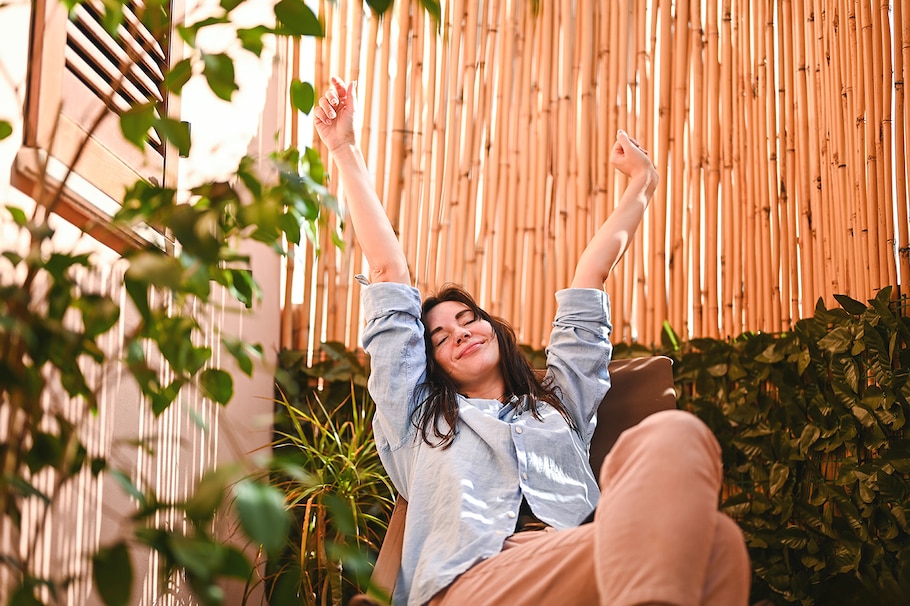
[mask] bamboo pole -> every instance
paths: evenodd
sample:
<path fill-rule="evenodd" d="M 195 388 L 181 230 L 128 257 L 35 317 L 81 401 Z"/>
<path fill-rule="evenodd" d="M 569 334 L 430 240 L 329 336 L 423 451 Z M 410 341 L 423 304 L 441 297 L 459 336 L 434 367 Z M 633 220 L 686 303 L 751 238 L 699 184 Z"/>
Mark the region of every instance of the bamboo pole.
<path fill-rule="evenodd" d="M 685 311 L 686 293 L 686 270 L 684 220 L 684 207 L 686 179 L 684 145 L 688 95 L 689 32 L 688 19 L 688 2 L 678 2 L 676 6 L 673 31 L 673 63 L 668 86 L 671 90 L 670 126 L 667 136 L 667 153 L 664 158 L 670 161 L 672 195 L 666 202 L 670 212 L 669 250 L 668 269 L 670 274 L 668 318 L 674 330 L 681 334 L 689 333 Z"/>
<path fill-rule="evenodd" d="M 781 316 L 781 308 L 786 300 L 782 286 L 781 271 L 782 244 L 781 227 L 786 218 L 781 216 L 781 204 L 779 188 L 780 175 L 784 170 L 778 171 L 778 167 L 783 168 L 785 161 L 780 144 L 780 138 L 785 132 L 785 128 L 777 128 L 780 123 L 776 117 L 784 115 L 784 104 L 778 104 L 778 95 L 783 96 L 783 84 L 778 78 L 774 66 L 778 65 L 778 58 L 775 41 L 783 34 L 775 28 L 774 14 L 767 11 L 767 5 L 761 5 L 765 7 L 764 18 L 764 44 L 766 55 L 764 71 L 766 80 L 765 127 L 767 177 L 764 181 L 766 196 L 763 200 L 768 205 L 769 213 L 765 215 L 768 228 L 765 234 L 770 252 L 770 266 L 765 269 L 766 280 L 769 287 L 767 291 L 767 302 L 769 315 L 765 316 L 768 323 L 755 327 L 758 330 L 769 327 L 773 331 L 778 332 L 782 329 Z"/>
<path fill-rule="evenodd" d="M 837 211 L 829 202 L 829 189 L 833 190 L 835 181 L 831 173 L 831 163 L 827 160 L 831 143 L 827 129 L 832 120 L 828 118 L 831 113 L 830 101 L 832 97 L 828 90 L 829 75 L 822 62 L 822 58 L 826 56 L 824 29 L 825 25 L 821 0 L 815 0 L 814 21 L 816 71 L 819 89 L 822 94 L 818 104 L 821 113 L 819 123 L 817 147 L 821 152 L 819 156 L 820 182 L 819 180 L 821 231 L 825 260 L 825 267 L 822 275 L 825 279 L 825 287 L 820 289 L 821 293 L 840 292 L 840 266 L 834 261 L 833 252 L 832 233 L 836 230 L 837 238 L 843 238 L 848 247 L 853 243 L 837 221 L 839 217 Z"/>
<path fill-rule="evenodd" d="M 718 249 L 719 227 L 718 217 L 719 201 L 718 197 L 721 181 L 722 153 L 721 144 L 721 105 L 718 101 L 722 96 L 720 91 L 721 69 L 719 54 L 718 6 L 708 6 L 707 13 L 706 39 L 707 43 L 706 61 L 707 65 L 707 126 L 708 130 L 707 145 L 707 184 L 705 194 L 705 252 L 704 256 L 705 274 L 703 297 L 706 311 L 699 334 L 709 337 L 715 337 L 720 334 L 720 294 L 718 290 Z"/>
<path fill-rule="evenodd" d="M 910 106 L 906 102 L 906 84 L 910 75 L 910 18 L 910 9 L 905 12 L 901 2 L 896 2 L 893 11 L 893 20 L 895 25 L 893 41 L 893 69 L 896 78 L 894 96 L 894 159 L 897 219 L 897 235 L 898 275 L 901 295 L 906 295 L 910 273 L 910 235 L 908 233 L 908 175 L 907 148 L 910 142 L 906 128 L 910 121 Z"/>
<path fill-rule="evenodd" d="M 752 15 L 748 7 L 738 13 L 739 29 L 742 35 L 737 64 L 739 71 L 738 82 L 740 89 L 736 99 L 742 99 L 743 111 L 736 114 L 740 117 L 736 139 L 740 154 L 735 161 L 735 171 L 744 186 L 746 204 L 734 206 L 734 212 L 744 211 L 746 229 L 742 232 L 743 238 L 733 236 L 738 240 L 733 259 L 734 267 L 741 267 L 741 279 L 735 282 L 743 286 L 738 288 L 734 300 L 734 308 L 739 310 L 735 317 L 745 322 L 739 330 L 752 330 L 763 322 L 765 285 L 761 283 L 759 267 L 763 261 L 761 209 L 760 175 L 756 174 L 761 169 L 760 154 L 757 148 L 762 135 L 760 124 L 760 104 L 758 94 L 757 58 L 761 52 L 761 48 L 756 48 L 754 57 L 751 49 L 761 44 L 761 38 L 757 39 L 752 27 Z M 734 218 L 734 226 L 742 224 Z"/>
<path fill-rule="evenodd" d="M 893 63 L 890 52 L 892 43 L 889 14 L 889 0 L 881 0 L 878 14 L 873 16 L 881 45 L 877 54 L 881 62 L 879 70 L 880 82 L 876 92 L 881 95 L 878 106 L 880 116 L 878 121 L 880 150 L 879 175 L 879 191 L 883 192 L 880 207 L 883 211 L 884 231 L 882 238 L 885 243 L 881 248 L 882 257 L 881 262 L 885 265 L 886 273 L 883 277 L 888 285 L 897 285 L 896 240 L 895 219 L 893 205 L 894 199 L 891 185 L 894 181 L 893 146 L 893 118 L 892 109 Z M 892 297 L 897 297 L 897 287 L 892 292 Z"/>
<path fill-rule="evenodd" d="M 328 245 L 332 258 L 327 264 L 329 271 L 328 283 L 330 287 L 326 294 L 330 303 L 326 320 L 328 340 L 345 343 L 345 330 L 347 315 L 347 300 L 350 265 L 347 261 L 347 255 L 340 254 L 334 246 Z M 347 43 L 338 45 L 338 57 L 335 70 L 345 74 L 352 74 L 355 72 L 347 62 L 353 54 L 347 46 L 354 46 L 356 38 L 352 37 L 346 39 Z M 352 12 L 360 12 L 350 10 L 349 5 L 346 3 L 340 7 L 339 26 L 347 31 L 351 30 L 353 17 Z M 335 231 L 340 217 L 328 216 L 329 230 Z M 353 79 L 352 75 L 347 77 Z"/>
<path fill-rule="evenodd" d="M 626 67 L 630 50 L 627 41 L 622 38 L 621 32 L 629 31 L 630 9 L 628 0 L 622 0 L 614 4 L 614 13 L 610 20 L 611 40 L 622 41 L 614 43 L 608 68 L 607 95 L 610 100 L 606 131 L 606 135 L 610 138 L 606 144 L 610 150 L 614 142 L 618 128 L 628 129 L 625 95 L 627 94 L 628 80 Z M 621 263 L 614 268 L 604 286 L 610 294 L 612 320 L 614 333 L 619 339 L 627 332 L 629 323 L 627 309 L 625 305 L 625 283 L 626 269 L 625 264 Z M 621 193 L 620 187 L 625 187 L 626 178 L 617 174 L 607 158 L 606 167 L 610 174 L 610 182 L 612 189 L 609 196 L 606 213 L 607 217 L 614 212 Z"/>
<path fill-rule="evenodd" d="M 621 122 L 621 71 L 620 64 L 623 54 L 623 45 L 615 43 L 609 45 L 604 67 L 603 90 L 604 101 L 601 115 L 606 125 L 603 144 L 608 155 L 615 139 L 617 129 L 626 125 Z M 616 174 L 607 157 L 603 161 L 605 189 L 606 196 L 604 201 L 602 221 L 607 219 L 614 211 L 617 198 L 620 194 L 616 184 L 623 179 Z M 627 0 L 610 3 L 608 19 L 604 25 L 607 31 L 606 39 L 612 41 L 621 39 L 620 32 L 626 21 Z M 618 293 L 616 273 L 613 273 L 606 282 L 605 288 L 611 295 L 611 310 L 614 327 L 623 325 L 622 304 L 615 305 L 615 297 Z"/>
<path fill-rule="evenodd" d="M 590 211 L 594 202 L 593 169 L 593 145 L 596 120 L 595 109 L 595 52 L 596 46 L 595 39 L 598 5 L 594 0 L 582 0 L 579 14 L 584 15 L 581 26 L 578 87 L 580 108 L 575 125 L 578 143 L 578 168 L 575 194 L 579 213 L 575 238 L 575 261 L 580 257 L 596 226 L 591 224 L 592 215 Z"/>
<path fill-rule="evenodd" d="M 293 243 L 287 242 L 288 249 L 285 264 L 285 289 L 281 314 L 281 325 L 280 348 L 290 350 L 293 346 L 293 338 L 294 330 L 297 325 L 293 301 L 294 279 L 296 269 L 295 260 L 296 248 Z M 278 42 L 281 54 L 289 55 L 290 63 L 290 79 L 300 79 L 300 57 L 299 38 L 289 39 L 285 38 Z M 290 117 L 288 144 L 292 147 L 298 147 L 299 143 L 299 111 L 291 110 Z M 301 329 L 304 324 L 300 323 Z"/>
<path fill-rule="evenodd" d="M 633 108 L 642 107 L 647 109 L 642 118 L 636 110 L 629 112 L 628 126 L 650 150 L 653 138 L 650 120 L 652 113 L 649 101 L 651 74 L 652 68 L 648 34 L 649 18 L 648 5 L 638 2 L 633 5 L 632 19 L 635 41 L 633 48 L 635 52 L 635 68 L 630 84 L 631 88 L 630 101 Z M 637 231 L 634 244 L 634 290 L 631 294 L 633 298 L 633 320 L 635 324 L 628 336 L 646 343 L 655 341 L 646 332 L 649 322 L 646 314 L 648 257 L 646 257 L 645 234 L 649 233 L 652 220 L 651 214 L 646 212 L 642 225 Z M 611 146 L 607 146 L 605 151 L 608 155 Z"/>
<path fill-rule="evenodd" d="M 438 87 L 435 120 L 434 146 L 436 155 L 434 168 L 435 190 L 433 196 L 435 206 L 430 249 L 433 253 L 428 272 L 428 286 L 435 288 L 441 286 L 449 274 L 450 258 L 447 244 L 450 225 L 448 191 L 446 187 L 447 177 L 446 160 L 449 143 L 446 134 L 449 123 L 449 101 L 450 91 L 448 78 L 439 77 L 436 86 Z M 452 50 L 452 42 L 443 45 L 442 53 L 438 53 L 436 73 L 449 73 L 450 69 L 449 63 Z M 447 9 L 444 14 L 443 40 L 451 40 L 452 15 Z M 448 2 L 447 7 L 452 8 L 452 4 Z"/>
<path fill-rule="evenodd" d="M 458 248 L 454 275 L 471 293 L 476 292 L 474 226 L 472 216 L 474 211 L 470 195 L 472 157 L 474 153 L 473 139 L 475 122 L 481 120 L 481 115 L 476 115 L 469 108 L 473 108 L 477 60 L 476 51 L 477 13 L 478 2 L 466 2 L 464 17 L 459 23 L 464 23 L 464 28 L 460 34 L 462 42 L 460 59 L 453 72 L 459 73 L 459 83 L 456 103 L 459 127 L 458 148 L 460 153 L 457 166 L 457 192 L 456 199 L 460 207 L 455 218 L 456 228 L 453 241 Z"/>
<path fill-rule="evenodd" d="M 652 283 L 654 304 L 652 335 L 656 340 L 661 333 L 663 321 L 668 319 L 667 280 L 668 253 L 667 249 L 668 227 L 667 223 L 668 207 L 668 174 L 671 120 L 667 118 L 671 112 L 672 23 L 670 17 L 670 1 L 665 1 L 662 5 L 660 23 L 660 86 L 658 114 L 663 117 L 658 126 L 658 137 L 656 155 L 658 172 L 660 181 L 651 204 L 653 217 L 656 219 L 652 242 L 654 246 Z"/>
<path fill-rule="evenodd" d="M 480 240 L 482 245 L 478 252 L 479 256 L 479 264 L 486 277 L 485 282 L 488 294 L 489 307 L 499 313 L 501 297 L 498 286 L 499 282 L 497 223 L 496 218 L 499 205 L 494 195 L 498 186 L 498 173 L 501 154 L 499 126 L 501 120 L 496 103 L 499 87 L 498 75 L 494 58 L 500 53 L 502 42 L 500 23 L 505 23 L 505 4 L 499 0 L 494 0 L 489 4 L 483 28 L 484 39 L 482 46 L 481 83 L 485 113 L 487 117 L 479 144 L 480 151 L 479 155 L 483 160 L 482 171 L 485 175 L 482 182 L 482 191 L 478 190 L 476 195 L 483 200 L 483 216 L 480 220 Z"/>
<path fill-rule="evenodd" d="M 734 131 L 733 72 L 733 20 L 731 0 L 723 0 L 721 33 L 722 51 L 721 66 L 722 124 L 726 123 L 729 127 L 722 135 L 721 211 L 723 225 L 721 242 L 720 271 L 722 283 L 722 334 L 734 334 L 736 330 L 733 319 L 734 277 L 732 270 L 733 266 L 733 239 L 736 235 L 734 228 L 733 211 L 735 204 L 733 200 L 734 191 L 733 176 Z"/>
<path fill-rule="evenodd" d="M 879 237 L 879 213 L 876 207 L 879 199 L 877 136 L 876 103 L 875 81 L 881 79 L 877 76 L 876 49 L 880 48 L 873 38 L 873 28 L 870 3 L 862 1 L 860 14 L 862 34 L 862 54 L 864 59 L 863 72 L 865 115 L 864 143 L 866 163 L 865 168 L 866 185 L 869 196 L 863 200 L 867 225 L 865 252 L 867 256 L 870 280 L 867 285 L 866 296 L 872 297 L 875 291 L 882 283 L 881 276 L 883 275 L 879 250 L 883 247 Z"/>
<path fill-rule="evenodd" d="M 864 100 L 862 86 L 864 65 L 863 48 L 859 34 L 854 0 L 840 0 L 839 9 L 841 18 L 846 20 L 847 27 L 833 29 L 832 38 L 840 43 L 832 60 L 834 67 L 833 72 L 840 80 L 839 85 L 842 92 L 839 106 L 835 100 L 833 88 L 831 99 L 833 108 L 842 112 L 832 117 L 836 141 L 835 154 L 832 158 L 840 187 L 832 193 L 841 198 L 836 201 L 838 212 L 842 213 L 841 209 L 849 209 L 849 214 L 844 218 L 853 248 L 846 259 L 843 250 L 839 250 L 838 266 L 845 268 L 848 273 L 842 284 L 844 291 L 868 292 L 870 283 L 870 269 L 868 265 L 868 229 L 865 210 L 867 193 L 864 166 L 865 133 L 863 128 Z M 856 126 L 851 129 L 844 127 L 848 121 Z M 849 157 L 848 149 L 853 152 L 853 158 Z M 852 183 L 853 191 L 848 191 Z"/>
<path fill-rule="evenodd" d="M 534 299 L 533 292 L 528 298 L 534 278 L 542 279 L 542 257 L 532 259 L 530 266 L 525 263 L 525 254 L 529 243 L 525 232 L 528 214 L 534 217 L 540 216 L 536 208 L 542 201 L 542 191 L 534 201 L 530 199 L 530 184 L 537 175 L 531 159 L 544 145 L 544 140 L 540 139 L 532 150 L 530 133 L 534 127 L 532 119 L 533 104 L 539 86 L 531 81 L 535 57 L 539 59 L 540 53 L 534 52 L 542 37 L 542 18 L 534 19 L 523 5 L 519 38 L 521 42 L 521 70 L 519 79 L 514 88 L 518 93 L 518 111 L 514 112 L 513 139 L 516 143 L 514 150 L 514 171 L 510 190 L 509 209 L 510 213 L 507 217 L 507 228 L 512 237 L 506 244 L 508 258 L 512 259 L 515 278 L 512 293 L 512 303 L 509 315 L 515 325 L 521 327 L 523 339 L 531 344 L 532 324 L 525 321 L 525 310 L 530 309 L 532 318 L 540 302 Z M 538 219 L 536 228 L 542 231 L 542 225 Z"/>
<path fill-rule="evenodd" d="M 385 200 L 388 217 L 396 234 L 401 234 L 401 199 L 404 189 L 404 172 L 410 153 L 410 137 L 406 130 L 406 111 L 408 84 L 407 62 L 410 27 L 410 2 L 400 2 L 395 6 L 396 20 L 398 24 L 397 55 L 400 61 L 394 80 L 394 96 L 391 109 L 392 115 L 391 146 L 389 162 L 389 174 L 387 192 Z M 406 255 L 410 260 L 412 251 L 405 250 Z M 402 245 L 408 245 L 405 240 Z"/>
<path fill-rule="evenodd" d="M 408 53 L 410 67 L 407 80 L 407 107 L 404 130 L 406 152 L 403 163 L 404 167 L 401 212 L 402 222 L 405 227 L 403 233 L 407 242 L 406 249 L 413 280 L 419 268 L 422 255 L 421 238 L 422 224 L 420 219 L 422 206 L 421 193 L 421 186 L 424 180 L 424 168 L 422 164 L 423 130 L 422 126 L 423 90 L 423 62 L 422 47 L 425 21 L 423 13 L 419 9 L 411 13 L 410 18 Z"/>
<path fill-rule="evenodd" d="M 706 106 L 704 94 L 705 76 L 705 66 L 702 58 L 705 53 L 705 44 L 700 4 L 692 7 L 690 19 L 691 25 L 690 32 L 689 72 L 692 84 L 691 126 L 689 130 L 689 156 L 688 201 L 690 221 L 690 237 L 687 242 L 686 253 L 688 260 L 689 276 L 687 288 L 691 293 L 692 313 L 683 336 L 688 339 L 695 334 L 700 334 L 704 315 L 702 292 L 701 252 L 702 248 L 704 219 L 702 202 L 707 150 L 705 143 Z"/>
<path fill-rule="evenodd" d="M 498 79 L 501 83 L 498 91 L 496 104 L 501 114 L 495 124 L 501 124 L 498 161 L 500 165 L 495 201 L 501 218 L 500 239 L 502 243 L 499 261 L 501 305 L 498 312 L 501 316 L 515 318 L 513 303 L 522 299 L 516 295 L 517 289 L 515 250 L 516 246 L 515 218 L 516 200 L 515 176 L 517 172 L 519 149 L 517 143 L 520 111 L 514 111 L 518 99 L 524 99 L 527 95 L 521 95 L 520 83 L 524 65 L 529 56 L 524 50 L 523 37 L 525 30 L 522 26 L 520 9 L 513 6 L 510 14 L 503 11 L 508 28 L 503 38 L 503 51 L 498 64 Z M 520 67 L 516 70 L 509 68 L 516 64 Z"/>
<path fill-rule="evenodd" d="M 537 346 L 542 342 L 543 329 L 537 319 L 545 316 L 546 308 L 544 300 L 545 293 L 555 291 L 555 268 L 546 262 L 550 257 L 549 239 L 553 234 L 553 218 L 550 211 L 552 203 L 552 175 L 549 170 L 550 126 L 551 109 L 549 96 L 554 87 L 552 80 L 554 18 L 551 13 L 554 6 L 547 2 L 541 9 L 541 14 L 537 21 L 539 25 L 539 78 L 536 86 L 531 86 L 532 98 L 530 122 L 535 132 L 535 145 L 523 149 L 533 149 L 534 154 L 529 154 L 528 192 L 518 199 L 534 205 L 532 224 L 527 222 L 528 214 L 520 214 L 524 241 L 531 247 L 524 259 L 530 260 L 532 271 L 528 273 L 529 282 L 522 292 L 526 294 L 530 293 L 531 305 L 520 310 L 524 320 L 531 328 L 529 336 L 531 343 Z M 524 234 L 530 237 L 533 233 L 533 242 L 528 242 Z"/>
<path fill-rule="evenodd" d="M 796 156 L 800 167 L 799 174 L 801 178 L 791 184 L 791 190 L 797 194 L 799 208 L 798 237 L 797 235 L 802 295 L 802 306 L 797 313 L 807 317 L 811 312 L 813 303 L 819 291 L 816 287 L 815 227 L 812 222 L 812 210 L 811 205 L 813 173 L 811 167 L 811 152 L 806 148 L 814 148 L 810 136 L 810 127 L 816 109 L 809 103 L 808 82 L 808 63 L 806 49 L 806 22 L 804 1 L 790 4 L 793 11 L 793 31 L 795 55 L 796 83 L 796 104 L 795 112 L 797 125 L 794 131 Z"/>
<path fill-rule="evenodd" d="M 816 0 L 811 12 L 811 18 L 806 18 L 807 42 L 806 46 L 808 65 L 808 76 L 812 83 L 808 88 L 808 106 L 809 130 L 811 137 L 808 147 L 813 187 L 810 187 L 812 217 L 816 218 L 817 227 L 812 233 L 814 241 L 812 250 L 816 251 L 815 257 L 814 276 L 816 277 L 813 301 L 826 293 L 829 282 L 835 276 L 827 239 L 828 233 L 823 229 L 828 218 L 822 194 L 825 170 L 820 150 L 825 149 L 823 132 L 824 102 L 818 97 L 824 90 L 822 85 L 820 57 L 818 38 L 818 31 L 821 27 L 818 5 L 820 0 Z"/>
<path fill-rule="evenodd" d="M 436 186 L 440 179 L 436 171 L 435 155 L 442 155 L 435 153 L 439 143 L 436 119 L 440 97 L 437 90 L 437 79 L 439 56 L 437 50 L 442 43 L 432 27 L 426 37 L 425 64 L 426 72 L 422 130 L 424 135 L 423 156 L 424 183 L 422 190 L 423 199 L 421 205 L 424 248 L 424 261 L 420 266 L 423 271 L 418 270 L 418 284 L 425 288 L 433 284 L 434 262 L 438 245 L 438 233 L 434 219 L 437 215 L 439 200 L 436 194 Z M 423 15 L 424 27 L 426 29 L 430 15 Z"/>
<path fill-rule="evenodd" d="M 799 284 L 798 277 L 797 222 L 796 207 L 793 203 L 791 190 L 797 181 L 796 172 L 795 124 L 798 118 L 796 111 L 797 107 L 794 94 L 794 74 L 791 68 L 794 62 L 793 15 L 791 0 L 782 0 L 780 7 L 780 42 L 781 48 L 779 55 L 783 68 L 779 105 L 781 110 L 778 130 L 783 138 L 778 144 L 781 180 L 781 186 L 778 195 L 781 208 L 781 228 L 780 235 L 781 249 L 780 270 L 781 296 L 781 330 L 788 331 L 792 328 L 794 318 L 798 318 Z"/>

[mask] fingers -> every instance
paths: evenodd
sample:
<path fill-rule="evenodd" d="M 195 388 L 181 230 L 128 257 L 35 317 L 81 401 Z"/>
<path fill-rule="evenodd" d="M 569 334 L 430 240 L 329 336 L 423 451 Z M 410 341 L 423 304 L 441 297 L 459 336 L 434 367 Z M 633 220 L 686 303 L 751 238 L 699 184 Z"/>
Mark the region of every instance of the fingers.
<path fill-rule="evenodd" d="M 332 76 L 331 80 L 331 84 L 323 95 L 318 101 L 317 106 L 314 111 L 314 121 L 319 124 L 331 125 L 333 121 L 337 118 L 338 112 L 346 106 L 348 97 L 353 97 L 355 82 L 348 84 L 343 80 L 336 76 Z"/>
<path fill-rule="evenodd" d="M 617 133 L 617 141 L 622 145 L 624 149 L 631 145 L 636 147 L 640 150 L 647 155 L 648 151 L 642 147 L 642 146 L 637 140 L 632 137 L 623 129 L 619 129 Z"/>

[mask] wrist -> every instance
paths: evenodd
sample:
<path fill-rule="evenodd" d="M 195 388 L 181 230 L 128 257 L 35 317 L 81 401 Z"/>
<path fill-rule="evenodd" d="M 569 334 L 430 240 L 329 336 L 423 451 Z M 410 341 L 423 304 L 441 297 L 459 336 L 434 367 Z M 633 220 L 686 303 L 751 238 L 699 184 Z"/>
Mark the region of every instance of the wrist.
<path fill-rule="evenodd" d="M 338 156 L 343 155 L 347 153 L 359 152 L 359 148 L 354 140 L 345 141 L 334 147 L 329 149 L 329 152 L 334 156 Z"/>
<path fill-rule="evenodd" d="M 630 185 L 639 187 L 649 195 L 653 194 L 659 182 L 659 176 L 656 170 L 652 167 L 641 171 L 630 177 Z"/>

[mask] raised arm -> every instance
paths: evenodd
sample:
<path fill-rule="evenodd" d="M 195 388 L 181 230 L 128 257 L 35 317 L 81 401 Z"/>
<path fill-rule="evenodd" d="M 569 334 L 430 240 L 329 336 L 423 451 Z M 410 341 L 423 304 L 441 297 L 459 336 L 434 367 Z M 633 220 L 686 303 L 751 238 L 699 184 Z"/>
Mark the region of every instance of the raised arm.
<path fill-rule="evenodd" d="M 645 150 L 624 131 L 620 130 L 610 156 L 611 164 L 630 179 L 618 205 L 594 236 L 579 259 L 571 286 L 577 288 L 603 288 L 603 284 L 628 247 L 640 223 L 645 210 L 658 183 L 658 174 Z"/>
<path fill-rule="evenodd" d="M 371 178 L 356 140 L 353 121 L 357 110 L 355 82 L 347 84 L 339 78 L 333 77 L 329 88 L 319 100 L 314 111 L 314 120 L 316 131 L 329 150 L 338 167 L 354 231 L 370 268 L 370 281 L 375 282 L 391 282 L 410 283 L 410 276 L 405 255 L 373 186 Z"/>

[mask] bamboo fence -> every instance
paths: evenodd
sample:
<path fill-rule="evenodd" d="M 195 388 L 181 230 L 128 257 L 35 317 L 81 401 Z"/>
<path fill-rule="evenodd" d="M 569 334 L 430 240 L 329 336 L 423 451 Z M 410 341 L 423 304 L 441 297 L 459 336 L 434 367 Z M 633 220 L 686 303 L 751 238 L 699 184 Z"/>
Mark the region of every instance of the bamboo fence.
<path fill-rule="evenodd" d="M 450 281 L 465 285 L 490 312 L 510 320 L 524 344 L 544 346 L 554 311 L 554 291 L 569 284 L 577 257 L 622 194 L 624 180 L 607 161 L 617 128 L 625 128 L 650 150 L 662 180 L 631 249 L 604 286 L 611 296 L 615 340 L 657 343 L 667 322 L 682 338 L 735 336 L 745 331 L 783 331 L 813 311 L 819 298 L 831 307 L 836 293 L 864 301 L 888 284 L 904 295 L 908 284 L 908 110 L 903 85 L 910 70 L 910 10 L 893 0 L 707 0 L 700 2 L 657 0 L 550 0 L 443 0 L 438 25 L 416 0 L 398 0 L 384 16 L 373 15 L 364 3 L 320 1 L 319 10 L 327 29 L 313 56 L 300 56 L 300 63 L 314 65 L 316 91 L 324 89 L 332 73 L 357 80 L 363 117 L 361 145 L 392 223 L 403 242 L 416 286 L 425 294 Z M 325 340 L 357 347 L 360 327 L 359 286 L 353 277 L 366 267 L 349 227 L 345 226 L 346 249 L 298 250 L 288 271 L 282 347 L 312 350 Z M 323 242 L 337 226 L 333 216 L 324 227 Z"/>

